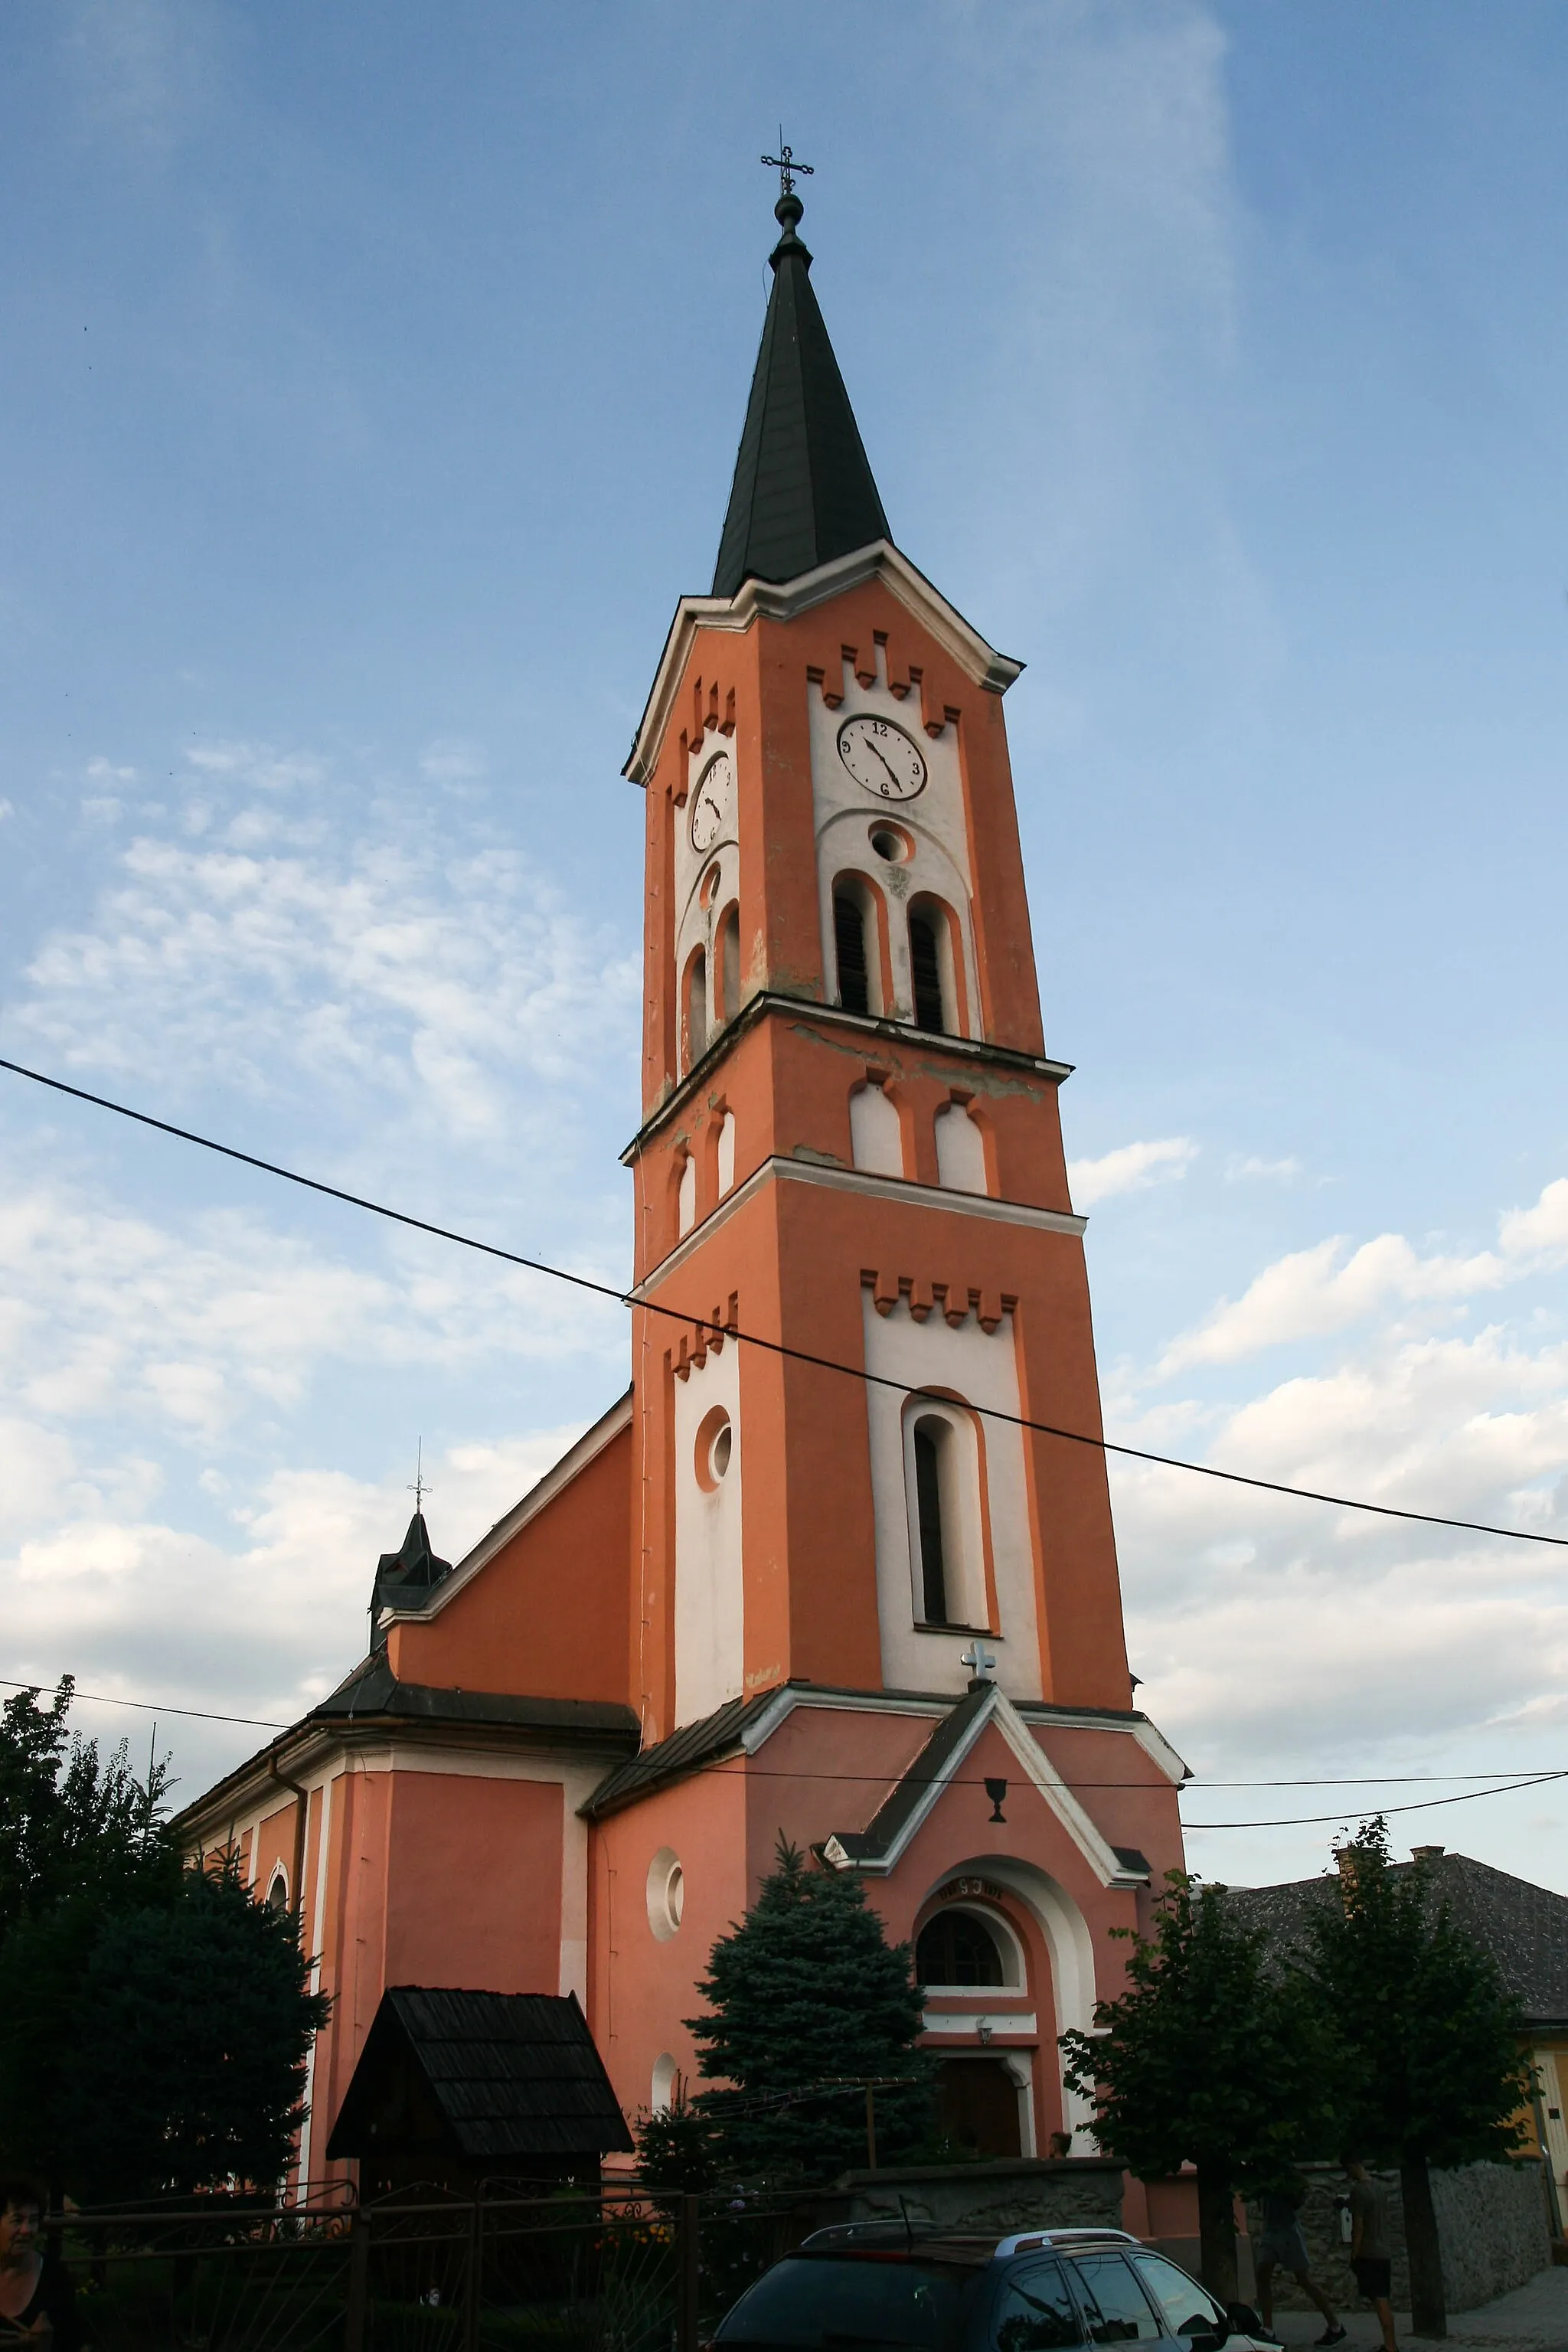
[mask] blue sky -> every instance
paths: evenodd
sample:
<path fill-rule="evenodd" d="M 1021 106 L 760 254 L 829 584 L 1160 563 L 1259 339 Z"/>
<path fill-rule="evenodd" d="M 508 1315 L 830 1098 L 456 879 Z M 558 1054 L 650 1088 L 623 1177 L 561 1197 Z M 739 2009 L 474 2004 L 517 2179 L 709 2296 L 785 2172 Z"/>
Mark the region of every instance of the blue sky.
<path fill-rule="evenodd" d="M 1079 1068 L 1066 1093 L 1113 1431 L 1271 1476 L 1568 1533 L 1568 1150 L 1561 953 L 1568 680 L 1567 21 L 1554 5 L 642 5 L 64 0 L 10 8 L 0 30 L 0 292 L 7 325 L 0 373 L 0 1051 L 482 1235 L 616 1278 L 626 1265 L 628 1186 L 615 1155 L 635 1124 L 640 808 L 618 772 L 676 595 L 708 584 L 766 289 L 778 122 L 805 158 L 815 278 L 899 543 L 1026 673 L 1007 701 L 1049 1045 Z M 6 1083 L 0 1099 L 0 1377 L 5 1674 L 271 1717 L 293 1714 L 357 1654 L 374 1553 L 398 1539 L 422 1435 L 438 1547 L 457 1557 L 624 1380 L 617 1318 Z M 1237 1780 L 1568 1765 L 1562 1556 L 1118 1474 L 1131 1645 L 1148 1704 L 1200 1774 Z M 1560 1885 L 1567 1808 L 1550 1789 L 1401 1819 L 1409 1830 Z M 1194 1835 L 1198 1866 L 1251 1880 L 1319 1867 L 1326 1828 Z M 247 1733 L 166 1724 L 185 1792 L 245 1751 Z M 1257 1789 L 1191 1797 L 1193 1822 L 1331 1810 Z M 1427 1793 L 1384 1780 L 1342 1811 Z"/>

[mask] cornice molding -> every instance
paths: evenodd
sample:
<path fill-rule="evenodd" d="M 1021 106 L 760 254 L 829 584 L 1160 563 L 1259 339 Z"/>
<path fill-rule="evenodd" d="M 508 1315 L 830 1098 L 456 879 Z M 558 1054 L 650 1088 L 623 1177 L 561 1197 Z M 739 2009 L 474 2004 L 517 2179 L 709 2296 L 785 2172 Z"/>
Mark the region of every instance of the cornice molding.
<path fill-rule="evenodd" d="M 765 1159 L 626 1295 L 633 1303 L 645 1300 L 769 1181 L 796 1181 L 858 1194 L 882 1202 L 963 1215 L 978 1220 L 1081 1238 L 1087 1228 L 1088 1218 L 1075 1214 L 782 1155 Z"/>
<path fill-rule="evenodd" d="M 788 620 L 868 580 L 879 577 L 898 600 L 918 619 L 978 688 L 1002 695 L 1022 672 L 1024 663 L 997 652 L 890 541 L 883 540 L 834 560 L 782 584 L 748 578 L 733 597 L 688 595 L 679 600 L 623 775 L 645 788 L 656 767 L 692 641 L 700 628 L 742 634 L 759 618 Z"/>
<path fill-rule="evenodd" d="M 629 1167 L 664 1125 L 701 1092 L 727 1054 L 762 1017 L 783 1016 L 803 1023 L 847 1028 L 871 1041 L 882 1039 L 938 1054 L 947 1053 L 990 1066 L 1028 1073 L 1059 1085 L 1073 1075 L 1075 1065 L 990 1041 L 925 1030 L 882 1014 L 862 1014 L 816 999 L 763 989 L 746 998 L 734 1018 L 721 1030 L 701 1056 L 655 1108 L 619 1155 L 622 1165 Z"/>

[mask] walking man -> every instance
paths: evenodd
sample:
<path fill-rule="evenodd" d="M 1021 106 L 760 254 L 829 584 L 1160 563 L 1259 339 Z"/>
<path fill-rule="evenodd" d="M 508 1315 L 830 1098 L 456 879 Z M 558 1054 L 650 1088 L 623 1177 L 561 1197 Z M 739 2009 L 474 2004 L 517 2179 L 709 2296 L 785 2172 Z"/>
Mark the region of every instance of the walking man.
<path fill-rule="evenodd" d="M 1259 2309 L 1265 2333 L 1273 2336 L 1273 2281 L 1276 2269 L 1282 2266 L 1321 2313 L 1326 2329 L 1315 2341 L 1320 2347 L 1343 2344 L 1348 2332 L 1330 2301 L 1310 2274 L 1310 2259 L 1300 2218 L 1308 2185 L 1299 2173 L 1279 2187 L 1264 2193 L 1262 2200 L 1262 2231 L 1256 2254 L 1256 2275 Z"/>
<path fill-rule="evenodd" d="M 1346 2156 L 1342 2166 L 1352 2184 L 1348 2199 L 1352 2224 L 1351 2263 L 1361 2294 L 1373 2305 L 1382 2331 L 1384 2352 L 1397 2352 L 1394 2318 L 1391 2303 L 1391 2258 L 1385 2192 L 1379 2183 L 1371 2179 L 1363 2161 Z"/>

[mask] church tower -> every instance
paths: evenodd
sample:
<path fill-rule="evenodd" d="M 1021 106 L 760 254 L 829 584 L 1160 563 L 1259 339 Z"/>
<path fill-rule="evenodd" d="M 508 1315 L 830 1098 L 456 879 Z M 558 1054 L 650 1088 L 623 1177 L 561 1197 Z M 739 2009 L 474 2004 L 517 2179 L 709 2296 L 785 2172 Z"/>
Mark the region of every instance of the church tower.
<path fill-rule="evenodd" d="M 989 2154 L 1030 2153 L 1082 2121 L 1054 2045 L 1122 1976 L 1112 1931 L 1146 1921 L 1150 1885 L 1182 1860 L 1177 1757 L 1131 1703 L 1079 1218 L 1070 1205 L 1057 1098 L 1069 1068 L 1045 1050 L 1003 704 L 1022 665 L 994 650 L 895 545 L 812 285 L 800 204 L 786 173 L 771 295 L 710 593 L 679 603 L 625 772 L 646 795 L 643 1122 L 626 1152 L 636 1199 L 629 1660 L 642 1749 L 595 1792 L 593 2024 L 624 2100 L 658 2105 L 693 2062 L 684 2024 L 712 1942 L 752 1900 L 781 1834 L 863 1877 L 892 1935 L 914 1939 L 949 2131 Z"/>
<path fill-rule="evenodd" d="M 785 1680 L 963 1694 L 977 1635 L 994 1650 L 996 1682 L 1014 1698 L 1126 1709 L 1130 1696 L 1104 1459 L 1095 1447 L 1023 1432 L 985 1410 L 1098 1437 L 1100 1423 L 1081 1233 L 1068 1197 L 1056 1095 L 1068 1068 L 1045 1053 L 1002 698 L 1022 666 L 994 650 L 895 547 L 811 283 L 798 195 L 783 195 L 772 292 L 710 595 L 681 600 L 626 770 L 647 798 L 643 1125 L 625 1155 L 636 1178 L 637 1438 L 644 1493 L 633 1577 L 638 1708 L 652 1739 Z M 872 1385 L 801 1360 L 813 1356 L 866 1370 Z M 728 1340 L 731 1323 L 795 1357 Z"/>

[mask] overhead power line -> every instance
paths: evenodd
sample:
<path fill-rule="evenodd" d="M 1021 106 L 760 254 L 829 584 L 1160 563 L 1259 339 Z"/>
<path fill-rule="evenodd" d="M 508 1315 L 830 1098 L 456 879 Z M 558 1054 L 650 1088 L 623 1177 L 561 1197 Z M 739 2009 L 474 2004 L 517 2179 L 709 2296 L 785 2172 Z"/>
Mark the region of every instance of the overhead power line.
<path fill-rule="evenodd" d="M 428 1221 L 289 1169 L 0 1056 L 0 1068 L 64 1095 L 393 1223 L 576 1287 L 626 1307 L 639 1307 L 698 1332 L 721 1330 L 723 1336 L 771 1354 L 908 1396 L 926 1393 L 893 1378 L 678 1309 Z M 985 1419 L 1120 1457 L 1178 1470 L 1226 1484 L 1388 1518 L 1568 1549 L 1568 1538 L 1379 1503 L 1244 1474 L 1062 1428 L 987 1404 L 971 1406 Z"/>
<path fill-rule="evenodd" d="M 1568 1767 L 1542 1771 L 1521 1768 L 1495 1768 L 1485 1773 L 1315 1776 L 1294 1780 L 1189 1780 L 1178 1786 L 1178 1795 L 1199 1790 L 1333 1787 L 1384 1787 L 1475 1778 L 1492 1780 L 1496 1785 L 1455 1795 L 1376 1809 L 1385 1815 L 1439 1807 L 1568 1778 Z M 132 1708 L 162 1717 L 170 1716 L 281 1730 L 291 1727 L 281 1722 L 73 1690 L 71 1700 Z M 747 1777 L 889 1786 L 897 1775 L 784 1769 L 752 1766 Z M 1183 1822 L 1184 1832 L 1326 1824 L 1342 1819 L 1338 1812 L 1316 1816 L 1228 1822 Z M 1074 1780 L 1064 1784 L 1074 1793 L 1108 1790 L 1145 1790 L 1150 1784 L 1143 1780 Z M 955 1774 L 946 1786 L 985 1788 L 985 1778 Z M 0 1688 L 41 1691 L 45 1685 L 0 1677 Z M 721 1759 L 701 1769 L 720 1771 L 734 1759 Z"/>

